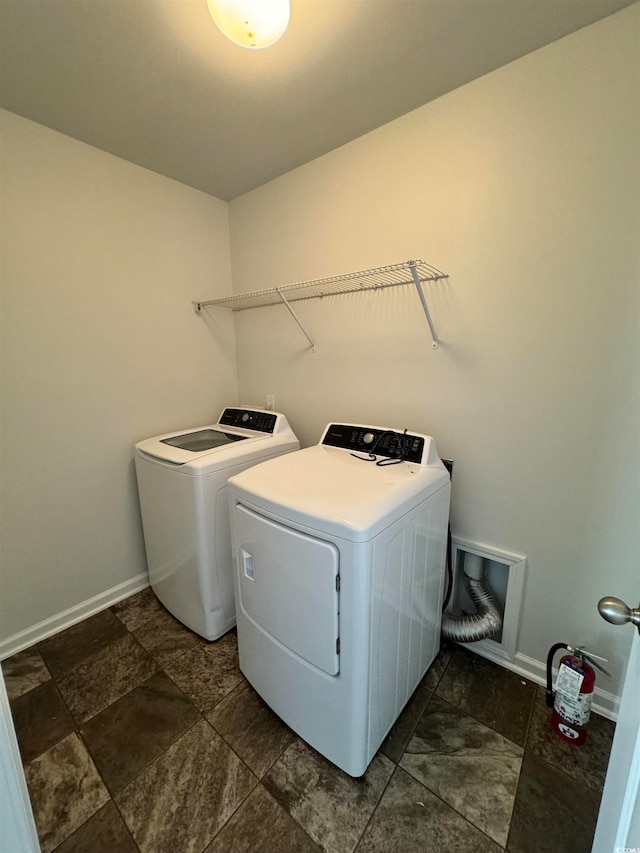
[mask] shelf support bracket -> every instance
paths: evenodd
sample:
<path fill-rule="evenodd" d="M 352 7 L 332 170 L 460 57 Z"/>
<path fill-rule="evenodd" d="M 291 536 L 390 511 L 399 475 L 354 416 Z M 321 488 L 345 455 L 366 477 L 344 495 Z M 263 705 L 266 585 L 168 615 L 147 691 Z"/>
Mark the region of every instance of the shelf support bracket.
<path fill-rule="evenodd" d="M 309 335 L 302 324 L 290 305 L 282 293 L 279 288 L 275 288 L 276 292 L 283 303 L 311 345 L 312 352 L 316 352 L 314 342 Z"/>
<path fill-rule="evenodd" d="M 431 332 L 432 340 L 432 348 L 437 349 L 439 345 L 437 337 L 426 299 L 423 291 L 422 286 L 416 267 L 416 261 L 410 261 L 409 265 L 412 277 L 424 312 Z"/>

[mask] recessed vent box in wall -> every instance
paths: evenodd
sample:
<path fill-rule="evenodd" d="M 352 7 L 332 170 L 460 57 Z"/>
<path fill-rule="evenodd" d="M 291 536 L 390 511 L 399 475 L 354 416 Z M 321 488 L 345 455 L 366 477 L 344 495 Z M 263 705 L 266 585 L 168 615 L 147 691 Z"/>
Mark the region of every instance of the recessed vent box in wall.
<path fill-rule="evenodd" d="M 495 638 L 464 644 L 486 657 L 497 662 L 511 661 L 515 658 L 523 595 L 526 560 L 524 556 L 505 552 L 479 544 L 452 537 L 452 553 L 453 587 L 447 612 L 456 614 L 475 613 L 476 609 L 465 590 L 462 576 L 464 569 L 465 558 L 470 554 L 483 558 L 486 582 L 491 591 L 503 618 L 502 630 Z"/>
<path fill-rule="evenodd" d="M 376 290 L 405 285 L 414 285 L 427 320 L 432 338 L 432 348 L 437 349 L 439 344 L 425 295 L 422 287 L 423 283 L 447 279 L 449 276 L 419 258 L 387 266 L 320 279 L 305 281 L 218 299 L 193 302 L 194 310 L 199 314 L 203 308 L 214 307 L 237 311 L 283 304 L 287 309 L 309 342 L 311 348 L 315 353 L 315 343 L 309 335 L 291 306 L 292 302 L 337 295 L 342 294 Z"/>

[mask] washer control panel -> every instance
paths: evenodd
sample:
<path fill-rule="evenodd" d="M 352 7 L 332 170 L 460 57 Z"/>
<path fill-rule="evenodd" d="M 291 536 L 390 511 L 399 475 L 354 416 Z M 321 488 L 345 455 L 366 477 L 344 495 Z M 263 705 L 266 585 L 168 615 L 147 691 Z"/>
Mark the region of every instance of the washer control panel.
<path fill-rule="evenodd" d="M 402 457 L 406 461 L 421 464 L 425 441 L 423 436 L 411 434 L 396 430 L 345 424 L 330 424 L 327 428 L 321 442 L 324 445 L 345 449 L 355 452 L 369 453 L 379 457 L 396 458 Z"/>
<path fill-rule="evenodd" d="M 267 433 L 273 433 L 276 425 L 277 415 L 271 412 L 260 410 L 226 408 L 221 415 L 219 422 L 220 425 L 230 426 Z"/>

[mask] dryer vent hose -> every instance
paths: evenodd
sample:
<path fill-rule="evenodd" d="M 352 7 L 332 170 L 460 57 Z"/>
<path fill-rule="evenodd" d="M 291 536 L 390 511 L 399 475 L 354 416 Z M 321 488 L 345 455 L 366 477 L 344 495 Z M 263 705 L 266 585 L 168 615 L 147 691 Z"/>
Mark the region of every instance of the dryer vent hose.
<path fill-rule="evenodd" d="M 467 553 L 465 560 L 465 569 L 463 573 L 463 581 L 468 594 L 477 609 L 477 613 L 468 615 L 454 615 L 447 613 L 442 614 L 442 635 L 446 639 L 461 643 L 470 643 L 493 637 L 502 629 L 502 617 L 492 593 L 485 580 L 484 567 L 482 558 Z"/>

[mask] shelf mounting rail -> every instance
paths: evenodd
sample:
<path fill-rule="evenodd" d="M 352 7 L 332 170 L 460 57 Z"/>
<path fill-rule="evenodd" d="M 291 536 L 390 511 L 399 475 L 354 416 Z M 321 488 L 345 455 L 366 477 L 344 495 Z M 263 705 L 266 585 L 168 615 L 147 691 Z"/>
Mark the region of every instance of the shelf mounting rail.
<path fill-rule="evenodd" d="M 292 302 L 371 290 L 380 290 L 390 287 L 414 285 L 417 292 L 430 329 L 432 340 L 432 348 L 438 349 L 438 340 L 422 285 L 426 282 L 432 282 L 448 278 L 448 275 L 420 259 L 416 259 L 391 265 L 319 279 L 294 283 L 257 291 L 216 299 L 193 302 L 194 311 L 199 314 L 203 308 L 214 307 L 234 311 L 239 311 L 279 304 L 284 304 L 309 342 L 314 353 L 316 346 L 291 306 Z"/>

